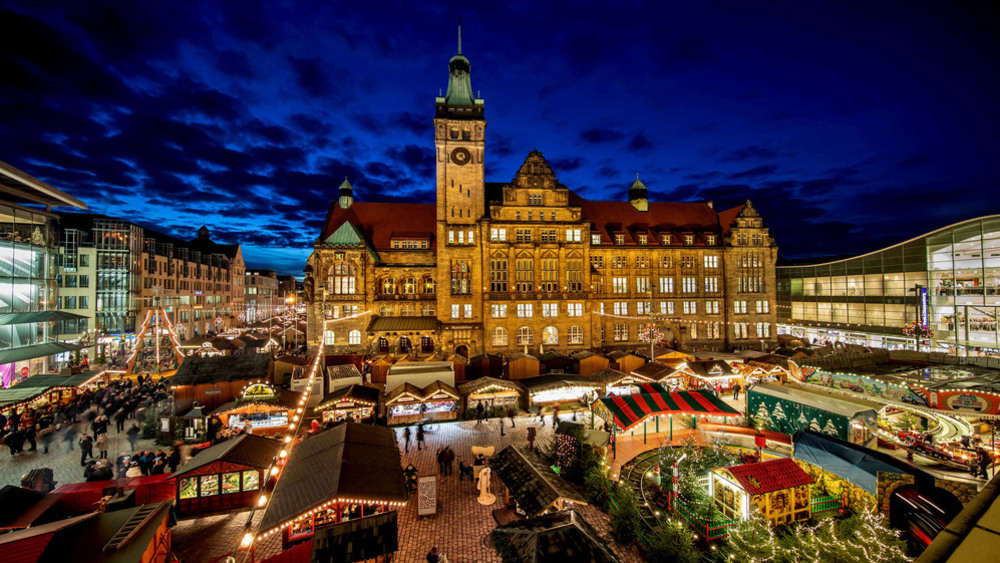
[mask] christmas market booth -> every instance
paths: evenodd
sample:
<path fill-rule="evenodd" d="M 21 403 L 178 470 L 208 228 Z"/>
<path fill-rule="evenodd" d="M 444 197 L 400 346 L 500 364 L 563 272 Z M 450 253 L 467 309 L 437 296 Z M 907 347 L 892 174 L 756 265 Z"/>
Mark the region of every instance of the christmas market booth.
<path fill-rule="evenodd" d="M 184 413 L 197 401 L 207 410 L 213 409 L 241 397 L 242 391 L 252 382 L 272 382 L 274 361 L 269 354 L 243 354 L 233 356 L 200 357 L 196 356 L 187 358 L 170 381 L 173 390 L 177 412 Z"/>
<path fill-rule="evenodd" d="M 800 430 L 809 429 L 835 436 L 843 440 L 877 450 L 877 413 L 883 405 L 856 397 L 834 396 L 832 391 L 821 389 L 800 387 L 792 383 L 781 385 L 764 383 L 753 386 L 747 393 L 747 411 L 759 427 L 791 435 Z"/>
<path fill-rule="evenodd" d="M 538 358 L 541 365 L 541 369 L 546 373 L 575 373 L 576 362 L 572 357 L 553 350 L 549 350 L 541 354 Z"/>
<path fill-rule="evenodd" d="M 610 360 L 604 356 L 590 351 L 577 351 L 570 355 L 575 360 L 575 366 L 574 373 L 586 376 L 597 371 L 610 367 Z"/>
<path fill-rule="evenodd" d="M 576 510 L 565 510 L 505 524 L 497 528 L 495 532 L 506 536 L 506 541 L 518 556 L 517 561 L 550 561 L 553 554 L 560 554 L 566 561 L 594 563 L 619 563 L 620 559 L 615 556 L 606 543 L 591 525 Z"/>
<path fill-rule="evenodd" d="M 225 338 L 217 336 L 210 336 L 202 335 L 181 342 L 179 347 L 182 353 L 186 356 L 191 356 L 195 355 L 204 356 L 228 355 L 232 353 L 237 349 L 235 345 Z"/>
<path fill-rule="evenodd" d="M 632 394 L 638 390 L 638 386 L 644 383 L 652 382 L 652 379 L 635 373 L 627 374 L 612 368 L 607 368 L 602 370 L 595 372 L 587 376 L 595 382 L 601 384 L 600 392 L 605 395 L 628 395 Z"/>
<path fill-rule="evenodd" d="M 346 387 L 342 387 L 326 395 L 315 409 L 320 415 L 323 423 L 345 421 L 360 422 L 371 419 L 376 411 L 381 393 L 377 388 L 361 384 L 354 384 Z"/>
<path fill-rule="evenodd" d="M 709 493 L 726 519 L 749 520 L 751 513 L 759 513 L 772 525 L 782 525 L 795 521 L 808 520 L 811 516 L 811 487 L 815 480 L 790 458 L 779 458 L 765 461 L 710 470 Z"/>
<path fill-rule="evenodd" d="M 535 356 L 525 353 L 515 353 L 510 356 L 505 367 L 508 380 L 521 380 L 536 377 L 541 373 L 541 365 L 539 360 Z"/>
<path fill-rule="evenodd" d="M 6 389 L 0 389 L 0 411 L 15 410 L 22 411 L 26 408 L 36 408 L 50 404 L 68 403 L 77 397 L 81 393 L 88 389 L 95 389 L 106 382 L 105 372 L 87 371 L 82 371 L 75 373 L 55 373 L 39 374 L 28 378 Z"/>
<path fill-rule="evenodd" d="M 0 535 L 0 552 L 6 562 L 29 562 L 83 561 L 97 563 L 159 563 L 173 560 L 171 550 L 171 532 L 168 526 L 170 503 L 162 502 L 106 512 L 96 511 Z"/>
<path fill-rule="evenodd" d="M 395 433 L 388 428 L 344 422 L 301 442 L 293 448 L 262 515 L 255 541 L 261 541 L 275 534 L 281 534 L 285 548 L 302 541 L 313 540 L 313 560 L 330 561 L 380 561 L 398 549 L 398 534 L 396 512 L 408 500 Z"/>
<path fill-rule="evenodd" d="M 482 377 L 491 377 L 497 379 L 503 378 L 504 362 L 503 358 L 497 355 L 489 354 L 480 354 L 470 359 L 465 369 L 464 380 L 468 381 L 472 381 Z"/>
<path fill-rule="evenodd" d="M 370 368 L 371 382 L 378 384 L 386 384 L 388 373 L 390 369 L 396 362 L 396 357 L 392 355 L 386 354 L 377 358 L 371 363 Z"/>
<path fill-rule="evenodd" d="M 610 353 L 607 356 L 611 362 L 610 367 L 625 373 L 630 373 L 648 362 L 645 358 L 635 353 L 618 350 Z"/>
<path fill-rule="evenodd" d="M 527 390 L 529 398 L 529 407 L 582 404 L 583 400 L 602 388 L 601 384 L 588 377 L 570 374 L 547 374 L 526 379 L 520 381 Z"/>
<path fill-rule="evenodd" d="M 734 409 L 713 394 L 705 391 L 681 391 L 671 392 L 661 383 L 644 383 L 639 386 L 640 393 L 624 396 L 601 397 L 599 403 L 602 417 L 614 421 L 613 428 L 625 432 L 632 431 L 642 422 L 643 438 L 645 444 L 647 429 L 647 420 L 653 419 L 655 426 L 655 432 L 660 432 L 660 422 L 662 417 L 667 416 L 672 440 L 673 424 L 673 415 L 680 414 L 699 416 L 719 416 L 724 417 L 743 416 L 740 412 Z"/>
<path fill-rule="evenodd" d="M 244 427 L 248 421 L 254 434 L 273 435 L 284 431 L 301 395 L 292 391 L 277 389 L 273 385 L 260 381 L 254 381 L 247 384 L 236 399 L 204 413 L 205 415 L 218 417 L 222 423 L 222 427 L 237 430 Z"/>
<path fill-rule="evenodd" d="M 735 383 L 740 382 L 744 386 L 741 375 L 737 372 L 724 360 L 694 360 L 685 362 L 686 371 L 690 375 L 687 386 L 688 389 L 714 389 L 717 384 L 725 391 L 730 391 Z"/>
<path fill-rule="evenodd" d="M 533 451 L 512 446 L 508 446 L 490 458 L 489 466 L 498 477 L 503 485 L 501 498 L 505 499 L 505 504 L 521 510 L 530 518 L 550 512 L 572 508 L 574 504 L 587 504 L 582 495 L 550 467 L 548 463 Z"/>
<path fill-rule="evenodd" d="M 482 404 L 486 413 L 495 408 L 497 412 L 507 413 L 510 409 L 520 410 L 526 389 L 519 382 L 485 376 L 462 384 L 458 388 L 459 393 L 464 399 L 464 409 L 467 413 L 471 410 L 477 410 L 479 405 Z"/>
<path fill-rule="evenodd" d="M 255 505 L 268 476 L 266 473 L 282 449 L 282 441 L 250 434 L 241 435 L 202 450 L 177 471 L 172 478 L 176 483 L 177 501 L 177 511 L 183 515 L 199 514 L 245 508 Z"/>
<path fill-rule="evenodd" d="M 457 418 L 460 396 L 456 388 L 439 381 L 434 381 L 422 389 L 410 383 L 403 383 L 388 393 L 385 401 L 389 424 L 410 424 L 430 420 L 453 420 Z"/>

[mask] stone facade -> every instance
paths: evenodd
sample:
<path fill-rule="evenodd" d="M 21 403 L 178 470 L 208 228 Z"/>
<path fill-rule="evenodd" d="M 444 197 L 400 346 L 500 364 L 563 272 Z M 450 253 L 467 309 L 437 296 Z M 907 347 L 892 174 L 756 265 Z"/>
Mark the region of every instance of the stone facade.
<path fill-rule="evenodd" d="M 710 203 L 649 202 L 646 188 L 637 178 L 627 190 L 627 201 L 586 201 L 561 183 L 541 153 L 533 149 L 509 183 L 490 183 L 483 178 L 486 155 L 484 101 L 471 96 L 469 61 L 460 54 L 451 59 L 448 93 L 436 99 L 434 123 L 436 202 L 429 204 L 355 202 L 351 185 L 346 180 L 331 206 L 305 270 L 309 346 L 314 349 L 322 339 L 335 351 L 403 352 L 407 350 L 453 354 L 506 353 L 555 349 L 567 351 L 643 346 L 646 327 L 653 323 L 664 340 L 685 348 L 724 350 L 759 346 L 775 337 L 775 265 L 777 248 L 758 211 L 750 203 L 719 212 Z"/>

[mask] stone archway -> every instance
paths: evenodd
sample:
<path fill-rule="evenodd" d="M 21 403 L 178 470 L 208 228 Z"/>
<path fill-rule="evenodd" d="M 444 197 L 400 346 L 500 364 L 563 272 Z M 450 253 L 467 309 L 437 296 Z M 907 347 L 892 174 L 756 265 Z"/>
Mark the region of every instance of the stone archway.
<path fill-rule="evenodd" d="M 400 353 L 407 354 L 412 350 L 412 343 L 408 336 L 400 336 L 397 343 Z"/>
<path fill-rule="evenodd" d="M 428 336 L 420 336 L 420 347 L 421 353 L 434 353 L 434 342 L 432 337 Z"/>
<path fill-rule="evenodd" d="M 380 354 L 389 354 L 389 344 L 388 340 L 384 337 L 379 337 L 376 341 L 376 351 Z"/>
<path fill-rule="evenodd" d="M 460 355 L 468 359 L 469 357 L 469 351 L 467 346 L 463 344 L 456 347 L 455 354 Z"/>

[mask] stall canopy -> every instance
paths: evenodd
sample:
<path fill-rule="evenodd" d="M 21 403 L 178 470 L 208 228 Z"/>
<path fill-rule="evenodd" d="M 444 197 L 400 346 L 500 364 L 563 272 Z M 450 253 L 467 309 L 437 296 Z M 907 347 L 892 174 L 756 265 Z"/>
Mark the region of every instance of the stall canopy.
<path fill-rule="evenodd" d="M 594 529 L 580 514 L 573 510 L 566 510 L 511 523 L 506 526 L 498 528 L 497 532 L 507 535 L 511 546 L 518 555 L 519 561 L 534 562 L 542 562 L 555 560 L 554 553 L 561 560 L 585 563 L 616 563 L 620 561 L 612 552 Z"/>
<path fill-rule="evenodd" d="M 587 504 L 580 493 L 561 477 L 553 471 L 545 461 L 535 453 L 512 446 L 508 446 L 492 457 L 489 464 L 521 508 L 531 517 L 545 512 L 550 506 L 560 501 L 567 501 L 582 504 Z"/>
<path fill-rule="evenodd" d="M 374 406 L 378 404 L 379 397 L 381 393 L 378 389 L 364 385 L 354 384 L 349 386 L 340 388 L 333 392 L 326 395 L 315 409 L 318 411 L 333 408 L 337 408 L 340 403 L 349 403 L 355 406 L 359 405 Z"/>
<path fill-rule="evenodd" d="M 524 392 L 525 388 L 519 383 L 515 381 L 501 379 L 486 376 L 464 383 L 457 388 L 462 396 L 468 396 L 474 394 L 507 391 L 512 391 L 520 394 Z"/>
<path fill-rule="evenodd" d="M 600 399 L 605 408 L 612 414 L 616 425 L 623 430 L 629 429 L 649 416 L 668 414 L 682 414 L 716 416 L 742 416 L 740 413 L 712 394 L 704 391 L 683 391 L 679 392 L 647 392 L 626 396 L 605 397 Z"/>
<path fill-rule="evenodd" d="M 73 388 L 79 388 L 91 382 L 104 372 L 84 371 L 67 376 L 56 373 L 40 374 L 30 377 L 7 389 L 0 389 L 0 408 L 6 408 L 35 399 L 54 389 Z"/>
<path fill-rule="evenodd" d="M 238 437 L 217 444 L 201 451 L 175 473 L 173 478 L 177 478 L 209 464 L 220 461 L 256 468 L 263 470 L 271 465 L 273 458 L 277 456 L 282 445 L 281 441 L 250 434 L 243 434 Z"/>
<path fill-rule="evenodd" d="M 400 453 L 394 432 L 388 428 L 352 423 L 341 423 L 331 429 L 303 441 L 293 449 L 283 472 L 275 487 L 261 521 L 261 531 L 270 531 L 332 500 L 405 503 L 408 497 L 402 472 Z"/>
<path fill-rule="evenodd" d="M 893 456 L 850 443 L 837 437 L 808 430 L 802 430 L 793 435 L 793 452 L 794 458 L 820 467 L 824 470 L 844 479 L 874 495 L 877 491 L 877 473 L 914 474 L 916 484 L 934 483 L 933 476 Z"/>

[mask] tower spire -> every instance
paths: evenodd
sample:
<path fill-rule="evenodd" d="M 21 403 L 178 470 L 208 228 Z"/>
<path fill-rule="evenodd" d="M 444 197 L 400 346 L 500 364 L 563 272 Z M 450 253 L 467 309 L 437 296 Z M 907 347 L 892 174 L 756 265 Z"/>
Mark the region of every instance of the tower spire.
<path fill-rule="evenodd" d="M 457 50 L 457 54 L 461 55 L 462 51 L 462 41 L 461 32 L 462 16 L 459 16 L 458 25 L 458 35 Z"/>

